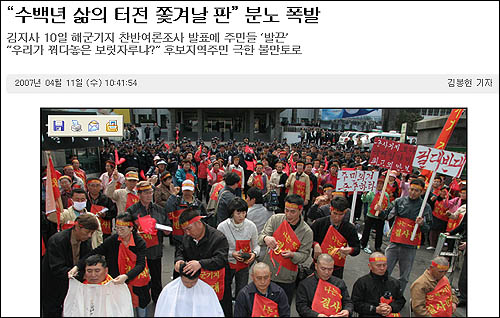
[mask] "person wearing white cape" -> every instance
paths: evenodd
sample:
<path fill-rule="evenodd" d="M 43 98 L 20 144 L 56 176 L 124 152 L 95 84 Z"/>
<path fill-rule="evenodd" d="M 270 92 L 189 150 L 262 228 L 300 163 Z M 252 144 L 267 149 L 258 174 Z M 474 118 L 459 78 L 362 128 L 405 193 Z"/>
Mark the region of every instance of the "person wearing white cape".
<path fill-rule="evenodd" d="M 224 317 L 224 313 L 215 292 L 212 287 L 203 281 L 198 279 L 200 269 L 192 275 L 188 275 L 183 272 L 183 268 L 186 264 L 182 264 L 180 268 L 181 276 L 171 282 L 164 287 L 160 295 L 156 306 L 155 317 Z"/>

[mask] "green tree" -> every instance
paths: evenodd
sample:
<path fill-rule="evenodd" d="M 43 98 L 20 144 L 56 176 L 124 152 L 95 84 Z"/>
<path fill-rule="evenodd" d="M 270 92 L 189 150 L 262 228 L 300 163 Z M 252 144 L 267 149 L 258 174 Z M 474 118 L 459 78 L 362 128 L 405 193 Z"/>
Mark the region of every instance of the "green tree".
<path fill-rule="evenodd" d="M 399 131 L 401 129 L 401 125 L 406 122 L 407 124 L 407 135 L 409 135 L 415 133 L 414 128 L 414 123 L 423 119 L 423 115 L 422 117 L 418 112 L 412 111 L 413 110 L 409 111 L 404 110 L 399 113 L 399 114 L 396 121 L 396 128 L 397 126 Z"/>

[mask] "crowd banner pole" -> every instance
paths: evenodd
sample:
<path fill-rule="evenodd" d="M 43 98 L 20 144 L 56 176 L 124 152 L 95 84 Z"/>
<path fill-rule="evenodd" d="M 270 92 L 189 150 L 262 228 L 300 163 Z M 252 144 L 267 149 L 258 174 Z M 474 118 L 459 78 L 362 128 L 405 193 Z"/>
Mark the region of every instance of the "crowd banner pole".
<path fill-rule="evenodd" d="M 354 214 L 356 202 L 358 191 L 354 191 L 352 202 L 351 209 L 350 217 L 350 221 L 348 221 L 352 224 L 354 224 L 353 220 L 354 218 Z"/>
<path fill-rule="evenodd" d="M 422 217 L 430 192 L 432 188 L 432 184 L 437 172 L 437 168 L 436 170 L 434 170 L 429 181 L 429 182 L 423 201 L 419 212 L 418 217 Z M 418 224 L 415 224 L 410 240 L 413 241 L 416 235 L 417 230 L 418 228 Z"/>
<path fill-rule="evenodd" d="M 390 171 L 391 170 L 387 170 L 386 175 L 386 176 L 383 187 L 378 203 L 378 205 L 381 205 L 383 201 L 384 195 L 385 194 L 389 179 Z M 378 216 L 380 212 L 381 211 L 376 211 L 375 216 Z"/>

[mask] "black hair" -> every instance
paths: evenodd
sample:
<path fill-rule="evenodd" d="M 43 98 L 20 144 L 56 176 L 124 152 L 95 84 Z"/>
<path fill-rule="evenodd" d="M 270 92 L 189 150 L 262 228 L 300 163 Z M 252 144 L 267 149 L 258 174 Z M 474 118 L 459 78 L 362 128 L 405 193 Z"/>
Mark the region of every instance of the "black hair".
<path fill-rule="evenodd" d="M 249 199 L 253 199 L 257 200 L 254 202 L 257 204 L 263 204 L 263 196 L 262 192 L 259 188 L 255 187 L 252 187 L 248 189 L 247 193 L 247 197 L 251 198 Z"/>
<path fill-rule="evenodd" d="M 137 217 L 133 215 L 128 212 L 124 212 L 116 216 L 116 220 L 121 220 L 124 222 L 131 222 L 133 225 L 133 230 L 134 232 L 137 231 L 137 226 L 135 222 L 137 219 Z"/>
<path fill-rule="evenodd" d="M 228 209 L 230 215 L 232 216 L 235 211 L 243 211 L 247 212 L 248 210 L 248 205 L 246 201 L 240 197 L 235 197 L 229 202 Z"/>
<path fill-rule="evenodd" d="M 423 188 L 425 188 L 425 182 L 422 180 L 417 178 L 417 179 L 412 180 L 410 184 L 410 185 L 413 184 L 420 186 Z"/>
<path fill-rule="evenodd" d="M 179 271 L 180 275 L 185 277 L 191 280 L 193 280 L 197 278 L 200 274 L 201 273 L 201 269 L 195 272 L 190 274 L 186 274 L 184 271 L 185 266 L 187 266 L 187 264 L 186 262 L 182 262 L 179 267 Z"/>
<path fill-rule="evenodd" d="M 99 254 L 95 254 L 90 256 L 85 259 L 85 265 L 88 266 L 94 266 L 98 264 L 101 264 L 105 269 L 107 266 L 107 264 L 105 256 Z"/>
<path fill-rule="evenodd" d="M 290 194 L 285 198 L 285 202 L 296 204 L 302 206 L 304 205 L 304 201 L 302 197 L 296 194 Z"/>
<path fill-rule="evenodd" d="M 194 207 L 190 207 L 188 208 L 182 212 L 179 218 L 179 224 L 182 224 L 192 219 L 197 216 L 201 215 L 200 214 L 197 209 L 194 208 Z"/>
<path fill-rule="evenodd" d="M 226 185 L 231 186 L 238 183 L 240 181 L 240 177 L 234 172 L 228 172 L 224 177 L 224 178 Z"/>
<path fill-rule="evenodd" d="M 76 188 L 72 190 L 71 196 L 72 198 L 75 193 L 82 194 L 86 194 L 85 190 L 80 188 Z"/>
<path fill-rule="evenodd" d="M 348 207 L 349 209 L 349 204 L 347 199 L 345 197 L 341 196 L 334 196 L 331 202 L 331 206 L 337 210 L 344 212 Z"/>

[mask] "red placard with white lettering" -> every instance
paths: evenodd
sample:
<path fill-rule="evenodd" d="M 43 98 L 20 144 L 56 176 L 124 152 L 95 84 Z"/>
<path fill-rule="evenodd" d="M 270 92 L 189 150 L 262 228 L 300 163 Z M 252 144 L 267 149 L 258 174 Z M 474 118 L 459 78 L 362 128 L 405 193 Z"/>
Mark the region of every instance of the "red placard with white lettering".
<path fill-rule="evenodd" d="M 417 147 L 413 145 L 410 145 L 380 138 L 375 138 L 373 147 L 371 153 L 369 163 L 372 165 L 404 173 L 412 173 L 412 165 Z"/>

